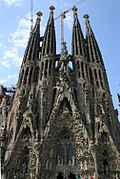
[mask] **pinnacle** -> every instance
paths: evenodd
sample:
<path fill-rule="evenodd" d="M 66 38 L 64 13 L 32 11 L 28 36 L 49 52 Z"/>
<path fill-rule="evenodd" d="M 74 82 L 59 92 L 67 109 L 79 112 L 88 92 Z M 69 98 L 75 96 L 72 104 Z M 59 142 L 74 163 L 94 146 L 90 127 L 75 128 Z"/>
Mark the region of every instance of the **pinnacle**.
<path fill-rule="evenodd" d="M 50 6 L 49 10 L 50 9 L 52 11 L 56 8 L 54 6 Z"/>
<path fill-rule="evenodd" d="M 82 17 L 85 18 L 86 20 L 89 19 L 90 16 L 87 14 L 86 14 Z"/>
<path fill-rule="evenodd" d="M 37 11 L 37 16 L 39 16 L 39 17 L 43 15 L 43 14 L 40 10 L 38 13 Z"/>
<path fill-rule="evenodd" d="M 75 7 L 74 5 L 72 10 L 75 12 L 78 10 L 76 6 Z"/>

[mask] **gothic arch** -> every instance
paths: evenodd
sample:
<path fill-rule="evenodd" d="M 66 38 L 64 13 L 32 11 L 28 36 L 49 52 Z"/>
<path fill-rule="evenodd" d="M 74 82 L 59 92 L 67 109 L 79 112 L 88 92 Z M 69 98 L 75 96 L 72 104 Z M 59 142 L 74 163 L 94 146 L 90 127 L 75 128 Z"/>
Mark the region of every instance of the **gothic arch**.
<path fill-rule="evenodd" d="M 64 94 L 59 94 L 57 98 L 56 97 L 57 101 L 55 101 L 56 103 L 56 105 L 58 113 L 59 113 L 60 109 L 60 108 L 62 105 L 61 104 L 65 102 L 66 102 L 66 106 L 69 110 L 72 116 L 72 113 L 76 110 L 77 112 L 76 104 L 75 106 L 75 101 L 73 95 L 74 94 L 71 94 L 72 89 L 67 89 L 61 93 L 63 93 Z M 56 93 L 57 95 L 57 92 Z"/>
<path fill-rule="evenodd" d="M 68 179 L 76 179 L 76 176 L 72 173 L 70 173 L 68 177 Z"/>
<path fill-rule="evenodd" d="M 70 103 L 66 97 L 64 97 L 59 106 L 58 114 L 59 113 L 64 112 L 66 109 L 66 113 L 68 111 L 71 115 L 72 111 Z"/>
<path fill-rule="evenodd" d="M 25 139 L 23 140 L 31 138 L 31 131 L 29 127 L 26 127 L 22 132 L 21 137 L 22 135 L 22 139 Z"/>
<path fill-rule="evenodd" d="M 33 138 L 34 140 L 35 136 L 34 127 L 32 122 L 30 118 L 29 120 L 29 118 L 25 113 L 23 120 L 23 122 L 17 135 L 16 138 L 18 141 L 25 137 L 27 139 L 28 136 L 28 139 L 32 139 Z M 27 137 L 24 136 L 25 134 L 26 136 Z"/>
<path fill-rule="evenodd" d="M 63 176 L 61 172 L 59 172 L 57 176 L 57 179 L 63 179 Z"/>

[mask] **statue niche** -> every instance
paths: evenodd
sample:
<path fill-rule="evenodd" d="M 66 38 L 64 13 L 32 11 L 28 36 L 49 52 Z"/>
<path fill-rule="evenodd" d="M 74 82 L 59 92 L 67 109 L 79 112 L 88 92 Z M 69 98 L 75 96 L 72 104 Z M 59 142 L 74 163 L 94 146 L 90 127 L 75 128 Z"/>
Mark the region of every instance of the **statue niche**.
<path fill-rule="evenodd" d="M 67 117 L 71 116 L 72 112 L 70 104 L 67 98 L 64 98 L 60 105 L 59 109 L 59 113 L 57 114 L 60 116 Z M 70 118 L 69 117 L 69 119 L 70 119 Z"/>
<path fill-rule="evenodd" d="M 22 139 L 25 140 L 25 141 L 30 139 L 31 137 L 31 132 L 29 127 L 28 127 L 25 129 L 24 130 L 22 134 Z"/>
<path fill-rule="evenodd" d="M 61 172 L 59 173 L 58 174 L 57 179 L 63 179 L 63 176 Z"/>
<path fill-rule="evenodd" d="M 68 71 L 68 65 L 69 57 L 66 45 L 65 41 L 63 44 L 63 46 L 60 58 L 60 70 L 59 68 L 60 74 L 65 73 Z"/>
<path fill-rule="evenodd" d="M 28 147 L 24 147 L 21 152 L 21 158 L 19 164 L 19 175 L 21 178 L 25 178 L 26 176 L 26 179 L 29 174 L 29 151 Z"/>

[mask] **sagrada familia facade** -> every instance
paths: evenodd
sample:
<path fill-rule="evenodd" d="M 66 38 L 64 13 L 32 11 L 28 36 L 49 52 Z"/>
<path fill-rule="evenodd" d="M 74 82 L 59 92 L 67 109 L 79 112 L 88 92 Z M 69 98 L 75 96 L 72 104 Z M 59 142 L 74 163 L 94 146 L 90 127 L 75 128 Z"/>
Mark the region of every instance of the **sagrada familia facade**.
<path fill-rule="evenodd" d="M 42 13 L 38 11 L 36 22 L 34 27 L 30 34 L 28 42 L 23 59 L 19 76 L 14 95 L 10 96 L 6 94 L 3 87 L 0 96 L 0 114 L 4 127 L 2 135 L 2 143 L 1 147 L 2 175 L 6 179 L 81 179 L 116 179 L 120 178 L 120 124 L 118 120 L 118 112 L 114 109 L 108 82 L 106 71 L 101 53 L 91 26 L 88 14 L 84 15 L 86 26 L 86 37 L 84 37 L 77 14 L 77 8 L 73 7 L 73 17 L 74 19 L 72 33 L 72 54 L 68 53 L 66 42 L 62 43 L 62 50 L 60 54 L 56 54 L 56 39 L 54 23 L 54 7 L 50 6 L 50 13 L 44 36 L 40 36 L 40 24 Z"/>

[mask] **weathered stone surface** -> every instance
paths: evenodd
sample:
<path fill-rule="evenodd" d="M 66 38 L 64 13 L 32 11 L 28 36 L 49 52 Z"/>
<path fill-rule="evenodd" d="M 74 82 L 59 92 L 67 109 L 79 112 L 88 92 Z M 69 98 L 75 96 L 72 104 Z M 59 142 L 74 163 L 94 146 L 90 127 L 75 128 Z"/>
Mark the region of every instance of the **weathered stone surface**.
<path fill-rule="evenodd" d="M 62 176 L 73 179 L 79 177 L 86 179 L 92 177 L 96 179 L 111 179 L 120 176 L 120 127 L 117 116 L 117 112 L 115 111 L 113 106 L 107 78 L 107 76 L 100 51 L 89 22 L 89 16 L 85 14 L 87 34 L 86 39 L 84 39 L 77 15 L 77 9 L 73 7 L 74 15 L 74 19 L 72 39 L 72 55 L 68 54 L 66 43 L 64 43 L 61 54 L 56 54 L 56 46 L 53 11 L 54 7 L 52 6 L 44 37 L 40 37 L 39 29 L 40 16 L 37 20 L 32 32 L 31 33 L 25 53 L 20 73 L 16 91 L 12 99 L 0 104 L 0 118 L 5 119 L 4 139 L 2 149 L 2 173 L 5 173 L 6 179 L 11 179 L 15 178 L 20 179 L 56 179 L 60 177 L 62 179 Z M 39 46 L 42 41 L 42 47 Z"/>

